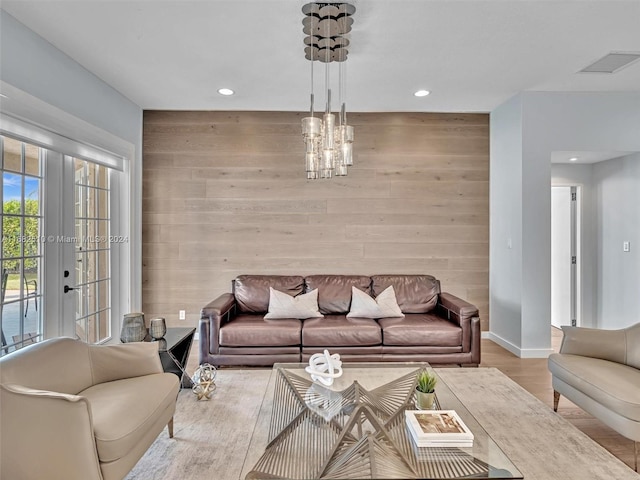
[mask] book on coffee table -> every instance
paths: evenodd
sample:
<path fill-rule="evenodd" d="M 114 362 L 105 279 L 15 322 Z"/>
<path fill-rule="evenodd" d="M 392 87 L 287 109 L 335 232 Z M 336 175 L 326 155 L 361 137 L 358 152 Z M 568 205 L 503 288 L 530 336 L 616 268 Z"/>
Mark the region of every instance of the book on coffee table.
<path fill-rule="evenodd" d="M 417 447 L 455 447 L 464 448 L 473 446 L 473 434 L 460 418 L 454 410 L 407 410 L 405 413 L 405 418 L 408 430 L 412 439 Z"/>

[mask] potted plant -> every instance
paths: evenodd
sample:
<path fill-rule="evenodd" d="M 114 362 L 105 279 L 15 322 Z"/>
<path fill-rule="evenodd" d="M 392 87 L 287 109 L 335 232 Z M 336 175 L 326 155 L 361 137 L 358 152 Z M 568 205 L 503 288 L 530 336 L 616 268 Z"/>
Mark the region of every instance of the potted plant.
<path fill-rule="evenodd" d="M 416 388 L 416 405 L 418 409 L 425 410 L 432 409 L 435 398 L 435 387 L 437 382 L 437 378 L 434 373 L 424 369 L 418 376 Z"/>

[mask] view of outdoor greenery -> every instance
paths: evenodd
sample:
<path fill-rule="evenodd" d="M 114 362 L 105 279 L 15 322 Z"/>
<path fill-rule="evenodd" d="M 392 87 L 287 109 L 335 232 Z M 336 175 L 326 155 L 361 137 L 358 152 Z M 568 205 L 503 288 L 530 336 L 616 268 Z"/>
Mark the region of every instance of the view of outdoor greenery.
<path fill-rule="evenodd" d="M 2 236 L 2 254 L 4 258 L 3 267 L 11 273 L 15 273 L 19 271 L 21 259 L 16 257 L 38 256 L 39 234 L 39 201 L 34 199 L 25 199 L 24 212 L 25 216 L 21 218 L 21 206 L 18 199 L 3 201 L 3 213 Z M 24 258 L 24 265 L 25 273 L 34 271 L 37 267 L 37 258 Z M 21 230 L 20 220 L 24 220 L 24 230 Z"/>

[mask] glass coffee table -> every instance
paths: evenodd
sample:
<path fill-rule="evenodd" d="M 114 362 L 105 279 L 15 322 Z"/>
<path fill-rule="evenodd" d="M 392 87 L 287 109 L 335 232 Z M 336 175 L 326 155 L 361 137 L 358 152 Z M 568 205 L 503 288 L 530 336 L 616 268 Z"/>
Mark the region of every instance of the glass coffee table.
<path fill-rule="evenodd" d="M 275 364 L 268 391 L 273 392 L 272 401 L 266 398 L 261 408 L 252 447 L 264 452 L 246 476 L 246 480 L 267 479 L 367 479 L 371 478 L 444 479 L 470 478 L 481 479 L 523 479 L 522 475 L 440 377 L 436 389 L 436 409 L 455 410 L 474 435 L 473 448 L 438 447 L 417 448 L 409 436 L 405 422 L 404 410 L 414 410 L 416 377 L 424 369 L 431 369 L 427 363 L 381 363 L 343 363 L 343 375 L 330 387 L 325 387 L 311 381 L 304 369 L 307 364 Z"/>

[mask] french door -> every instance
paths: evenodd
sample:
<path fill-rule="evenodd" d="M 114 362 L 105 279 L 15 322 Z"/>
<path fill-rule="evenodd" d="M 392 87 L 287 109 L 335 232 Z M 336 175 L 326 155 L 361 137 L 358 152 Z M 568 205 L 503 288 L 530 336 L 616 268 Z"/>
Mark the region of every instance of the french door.
<path fill-rule="evenodd" d="M 112 248 L 129 239 L 112 235 L 112 203 L 111 190 L 113 173 L 109 167 L 63 154 L 2 135 L 0 139 L 3 183 L 0 191 L 3 200 L 2 221 L 2 300 L 1 305 L 2 355 L 44 338 L 66 335 L 91 343 L 105 342 L 112 337 Z"/>
<path fill-rule="evenodd" d="M 108 168 L 76 158 L 66 158 L 66 162 L 71 162 L 74 174 L 74 240 L 75 286 L 63 288 L 63 293 L 69 293 L 73 287 L 75 301 L 76 337 L 90 343 L 99 343 L 111 338 L 111 303 L 110 299 L 111 281 L 111 244 L 113 240 L 110 234 L 110 181 Z"/>

